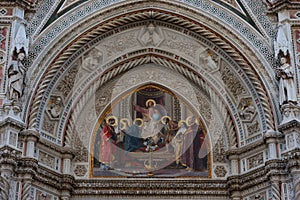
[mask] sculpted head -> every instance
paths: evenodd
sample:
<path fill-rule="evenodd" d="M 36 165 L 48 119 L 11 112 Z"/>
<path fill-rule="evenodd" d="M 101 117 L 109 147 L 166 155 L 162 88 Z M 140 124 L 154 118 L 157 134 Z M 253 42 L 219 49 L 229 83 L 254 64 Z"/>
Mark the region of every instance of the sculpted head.
<path fill-rule="evenodd" d="M 21 61 L 25 58 L 25 54 L 21 52 L 21 53 L 18 54 L 18 60 L 22 60 Z"/>
<path fill-rule="evenodd" d="M 280 60 L 280 62 L 282 65 L 287 63 L 287 61 L 286 57 L 281 57 Z"/>

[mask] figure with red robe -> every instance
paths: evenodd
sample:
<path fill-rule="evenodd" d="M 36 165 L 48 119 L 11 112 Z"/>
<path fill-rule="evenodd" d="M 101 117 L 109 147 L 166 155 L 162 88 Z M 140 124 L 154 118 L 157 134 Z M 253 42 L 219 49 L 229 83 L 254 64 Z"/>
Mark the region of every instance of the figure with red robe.
<path fill-rule="evenodd" d="M 101 168 L 104 169 L 110 169 L 114 160 L 115 156 L 116 148 L 117 135 L 115 131 L 114 125 L 116 124 L 116 119 L 113 117 L 109 117 L 107 120 L 107 122 L 100 133 L 100 139 L 99 158 L 99 162 L 101 162 Z"/>

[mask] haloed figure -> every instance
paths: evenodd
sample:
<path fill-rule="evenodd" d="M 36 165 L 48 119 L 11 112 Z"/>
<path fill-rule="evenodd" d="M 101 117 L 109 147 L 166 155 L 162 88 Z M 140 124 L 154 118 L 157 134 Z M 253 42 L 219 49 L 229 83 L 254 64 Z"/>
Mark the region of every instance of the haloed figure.
<path fill-rule="evenodd" d="M 99 157 L 99 161 L 100 161 L 102 165 L 101 166 L 102 169 L 109 169 L 112 164 L 114 160 L 114 155 L 116 151 L 116 147 L 117 135 L 114 127 L 116 123 L 116 119 L 113 117 L 108 117 L 106 121 L 106 125 L 105 125 L 100 133 L 100 142 Z"/>
<path fill-rule="evenodd" d="M 169 144 L 175 136 L 178 129 L 178 127 L 177 123 L 172 120 L 171 117 L 167 116 L 163 116 L 165 117 L 162 117 L 161 121 L 164 125 L 161 132 L 162 132 L 163 137 L 166 148 L 166 152 L 169 152 L 170 150 L 170 146 Z"/>
<path fill-rule="evenodd" d="M 181 166 L 180 159 L 183 152 L 182 148 L 183 144 L 184 135 L 187 130 L 187 126 L 185 122 L 183 121 L 179 121 L 178 126 L 180 127 L 176 134 L 172 140 L 171 143 L 174 149 L 176 162 L 177 167 L 179 167 Z"/>
<path fill-rule="evenodd" d="M 134 105 L 134 110 L 138 112 L 142 113 L 143 117 L 144 122 L 145 121 L 149 121 L 152 117 L 155 111 L 156 104 L 155 100 L 151 99 L 150 99 L 146 101 L 146 108 L 144 108 L 138 105 Z"/>
<path fill-rule="evenodd" d="M 181 158 L 182 164 L 187 166 L 186 167 L 189 169 L 198 170 L 196 171 L 201 171 L 207 168 L 206 160 L 207 156 L 205 155 L 199 155 L 205 153 L 204 149 L 200 152 L 201 147 L 205 149 L 205 146 L 202 147 L 202 145 L 205 145 L 204 140 L 204 134 L 202 130 L 194 117 L 188 117 L 187 122 L 188 127 L 184 135 L 183 152 L 184 150 L 184 152 Z"/>

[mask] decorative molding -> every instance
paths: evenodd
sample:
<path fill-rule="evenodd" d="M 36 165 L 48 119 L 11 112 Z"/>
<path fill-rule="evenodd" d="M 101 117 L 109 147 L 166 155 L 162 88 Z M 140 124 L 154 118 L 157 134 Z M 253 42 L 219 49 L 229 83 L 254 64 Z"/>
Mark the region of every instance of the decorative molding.
<path fill-rule="evenodd" d="M 33 119 L 34 119 L 34 115 L 30 118 Z M 33 109 L 33 111 L 35 110 L 37 109 Z M 32 123 L 29 124 L 34 125 Z M 267 111 L 270 112 L 270 110 Z M 259 88 L 261 88 L 260 86 Z M 267 116 L 268 116 L 268 115 L 267 114 Z M 30 121 L 31 121 L 31 120 L 30 119 Z"/>
<path fill-rule="evenodd" d="M 228 196 L 227 187 L 226 181 L 220 181 L 195 180 L 180 180 L 172 179 L 171 183 L 164 180 L 157 180 L 153 179 L 143 180 L 144 179 L 136 180 L 124 179 L 122 180 L 112 180 L 108 181 L 104 180 L 100 180 L 96 181 L 92 180 L 85 180 L 75 181 L 74 187 L 77 189 L 73 193 L 75 196 L 80 195 L 119 195 L 123 196 L 130 195 L 154 196 L 159 195 L 166 196 L 170 195 L 173 196 L 176 192 L 176 195 L 202 195 L 223 196 L 221 197 Z M 195 188 L 201 188 L 201 190 L 195 190 Z M 100 188 L 95 190 L 94 188 Z"/>
<path fill-rule="evenodd" d="M 271 109 L 267 109 L 264 111 L 269 112 L 270 112 Z M 261 93 L 259 94 L 263 94 L 265 93 Z M 271 124 L 273 123 L 268 123 Z"/>
<path fill-rule="evenodd" d="M 224 178 L 228 172 L 227 171 L 225 167 L 223 166 L 219 166 L 219 165 L 215 167 L 214 172 L 216 176 L 217 177 Z"/>

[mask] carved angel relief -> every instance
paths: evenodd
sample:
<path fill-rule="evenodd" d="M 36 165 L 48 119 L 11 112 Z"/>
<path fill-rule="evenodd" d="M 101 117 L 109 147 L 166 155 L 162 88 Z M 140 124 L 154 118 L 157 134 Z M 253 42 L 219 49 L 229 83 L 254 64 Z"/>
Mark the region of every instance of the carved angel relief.
<path fill-rule="evenodd" d="M 255 107 L 251 98 L 250 97 L 248 98 L 242 98 L 240 101 L 238 108 L 240 117 L 243 122 L 243 123 L 245 126 L 248 138 L 255 134 L 260 132 L 260 127 L 259 123 L 257 119 L 257 113 Z"/>
<path fill-rule="evenodd" d="M 253 119 L 255 112 L 255 108 L 254 106 L 251 98 L 244 98 L 242 99 L 241 100 L 239 106 L 239 114 L 242 120 L 251 121 Z"/>
<path fill-rule="evenodd" d="M 71 68 L 66 74 L 60 82 L 57 87 L 56 90 L 61 93 L 65 97 L 67 97 L 72 90 L 74 85 L 76 81 L 76 79 L 78 75 L 78 68 L 80 68 L 76 66 L 76 67 Z"/>
<path fill-rule="evenodd" d="M 103 63 L 103 54 L 101 50 L 96 47 L 84 55 L 82 57 L 82 67 L 85 71 L 90 72 L 92 72 Z"/>
<path fill-rule="evenodd" d="M 217 70 L 219 67 L 219 59 L 218 55 L 212 52 L 212 51 L 208 49 L 200 53 L 199 58 L 199 64 L 206 70 L 211 72 Z"/>
<path fill-rule="evenodd" d="M 162 31 L 161 28 L 152 23 L 149 23 L 147 27 L 143 27 L 141 31 L 139 32 L 138 39 L 140 43 L 144 46 L 149 46 L 147 45 L 154 46 L 159 46 L 164 39 L 164 36 Z"/>
<path fill-rule="evenodd" d="M 55 120 L 59 119 L 60 114 L 63 109 L 63 104 L 62 97 L 58 96 L 54 96 L 52 97 L 51 97 L 48 103 L 47 112 L 50 118 L 50 119 Z"/>

